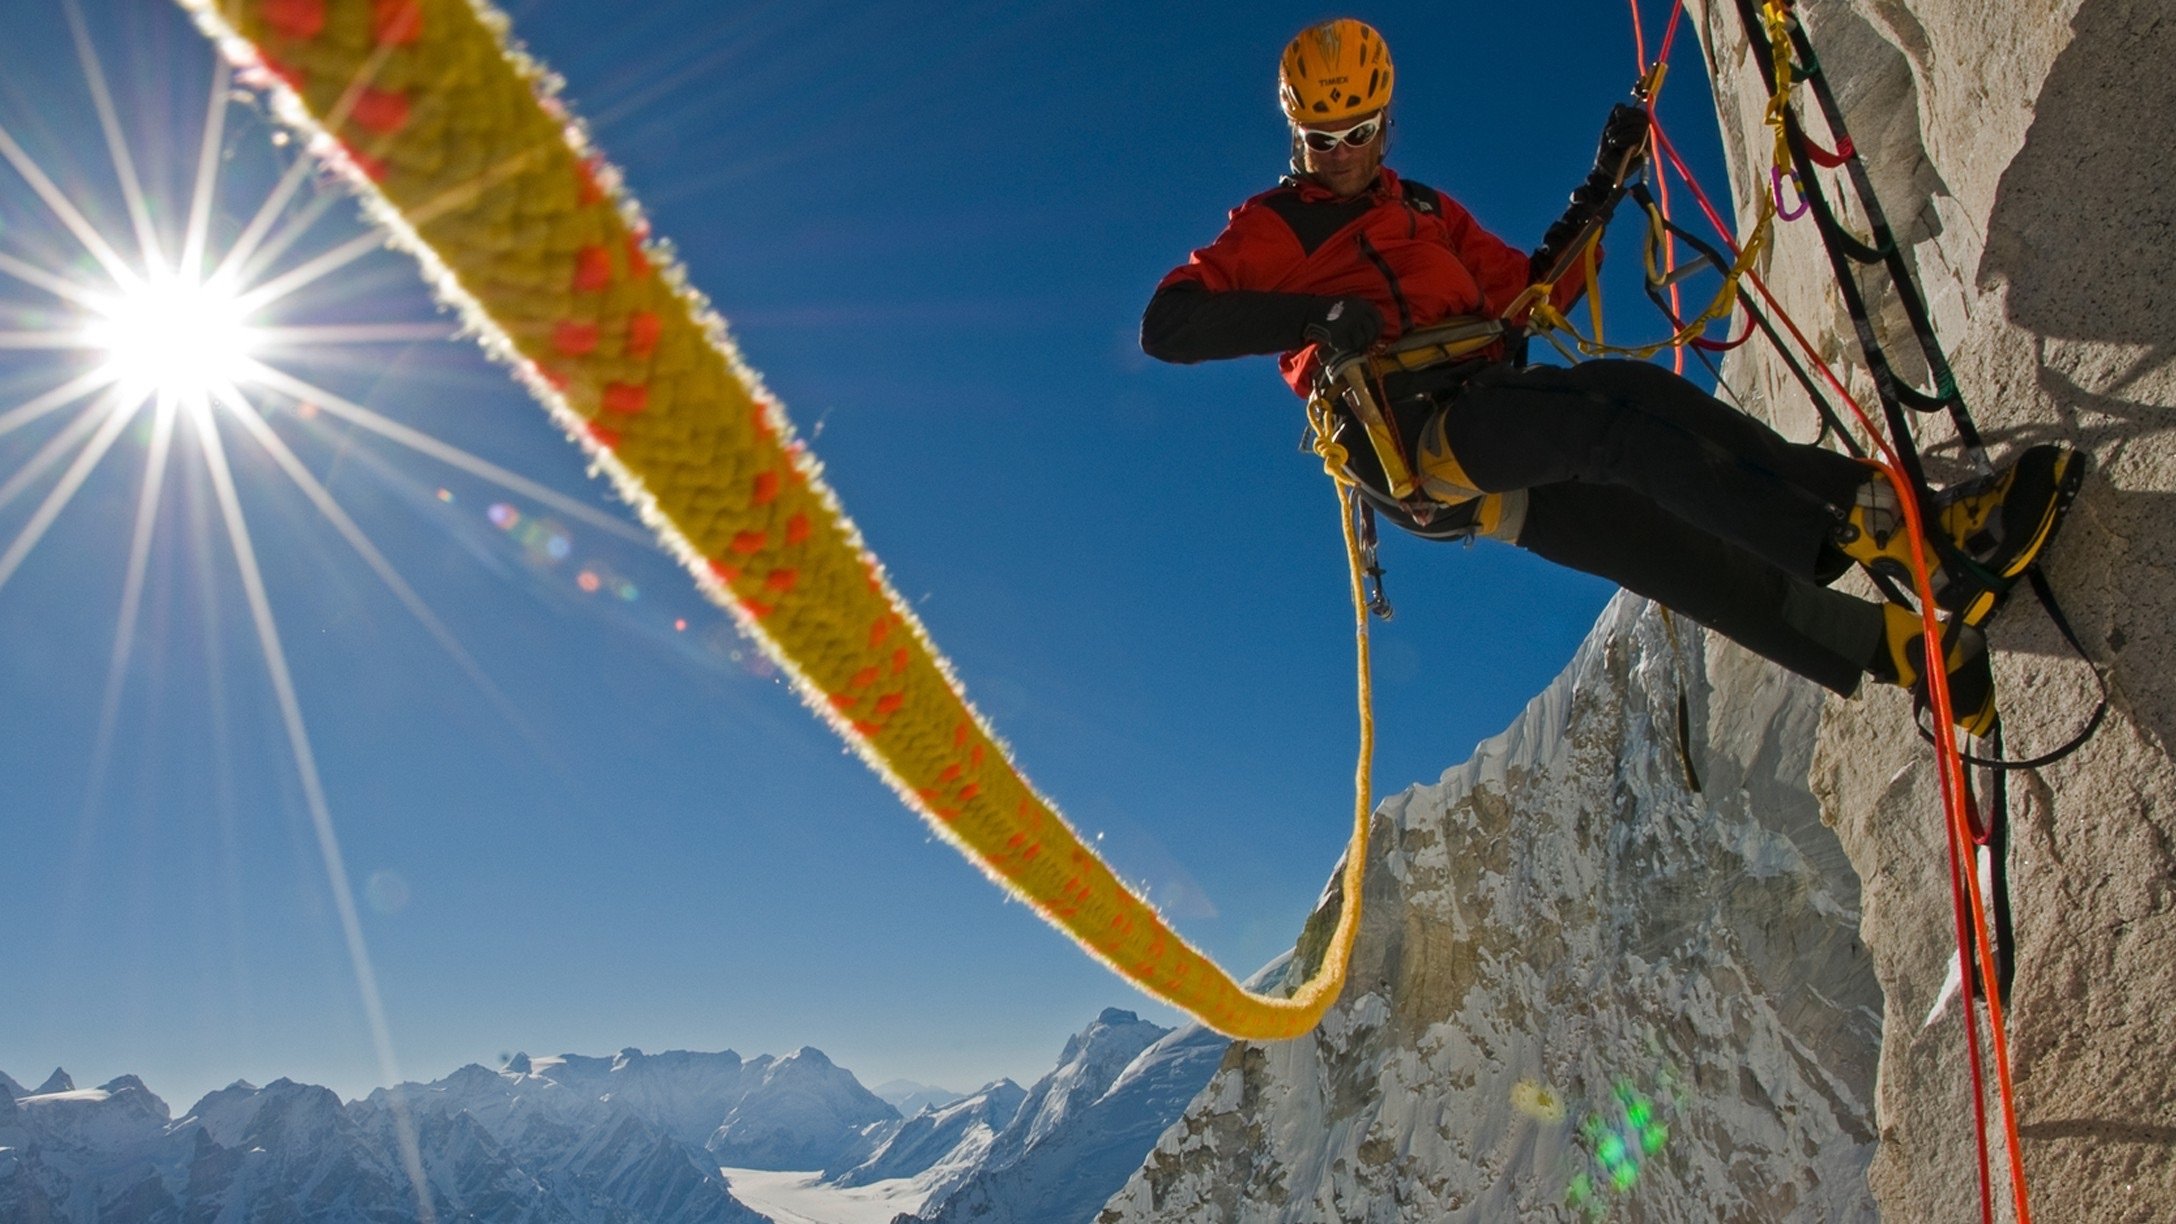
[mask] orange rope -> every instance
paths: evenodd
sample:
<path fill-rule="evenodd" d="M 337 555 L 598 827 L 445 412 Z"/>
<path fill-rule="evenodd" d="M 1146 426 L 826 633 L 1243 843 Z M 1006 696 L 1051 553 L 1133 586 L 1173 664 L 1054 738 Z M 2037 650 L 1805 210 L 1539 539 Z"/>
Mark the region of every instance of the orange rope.
<path fill-rule="evenodd" d="M 1650 79 L 1656 64 L 1667 62 L 1684 9 L 1684 0 L 1676 0 L 1661 48 L 1652 63 L 1647 56 L 1644 34 L 1644 22 L 1639 0 L 1630 0 L 1636 63 L 1643 81 Z M 1682 288 L 1674 276 L 1677 266 L 1676 238 L 1666 230 L 1663 237 L 1664 263 L 1672 319 L 1683 319 Z M 1658 205 L 1665 222 L 1671 218 L 1670 190 L 1667 175 L 1656 174 Z M 1684 375 L 1686 357 L 1684 347 L 1678 346 L 1672 350 L 1673 371 Z M 1642 100 L 1652 127 L 1657 124 L 1656 97 L 1651 94 Z M 1589 293 L 1596 292 L 1595 286 L 1590 282 Z"/>
<path fill-rule="evenodd" d="M 1956 744 L 1947 669 L 1930 661 L 1942 659 L 1942 638 L 1924 550 L 1924 531 L 1916 498 L 1901 498 L 1911 535 L 1913 580 L 1928 649 L 1927 688 L 1937 731 L 1935 743 L 1949 852 L 1954 909 L 1970 911 L 1969 932 L 1962 911 L 1957 916 L 1960 971 L 1968 982 L 1972 971 L 1971 945 L 1977 946 L 1981 979 L 1984 985 L 2013 1200 L 2018 1224 L 2030 1224 L 2031 1216 L 2018 1127 L 2013 1077 L 2009 1061 L 2006 1018 L 1997 981 L 1969 818 L 1962 756 Z M 1747 270 L 1747 277 L 1832 389 L 1848 407 L 1882 456 L 1880 465 L 1898 489 L 1908 488 L 1897 452 L 1757 274 Z M 1984 1079 L 1978 1051 L 1978 1035 L 1968 997 L 1962 1008 L 1973 1081 L 1973 1099 L 1980 1156 L 1982 1212 L 1985 1219 L 1993 1219 L 1992 1194 L 1988 1182 L 1984 1108 Z M 1735 239 L 1658 124 L 1654 129 L 1655 140 L 1733 254 L 1738 253 Z"/>

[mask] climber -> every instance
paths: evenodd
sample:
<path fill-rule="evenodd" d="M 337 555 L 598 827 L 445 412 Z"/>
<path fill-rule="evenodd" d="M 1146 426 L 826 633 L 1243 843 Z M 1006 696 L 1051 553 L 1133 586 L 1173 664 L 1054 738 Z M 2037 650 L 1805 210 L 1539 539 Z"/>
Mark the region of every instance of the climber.
<path fill-rule="evenodd" d="M 1883 470 L 1855 458 L 1788 440 L 1660 366 L 1608 359 L 1562 368 L 1523 364 L 1515 317 L 1481 347 L 1435 342 L 1447 325 L 1493 325 L 1532 283 L 1557 275 L 1554 302 L 1561 309 L 1587 290 L 1584 273 L 1558 274 L 1603 222 L 1649 139 L 1645 110 L 1619 105 L 1606 122 L 1595 169 L 1532 255 L 1497 239 L 1450 196 L 1399 176 L 1383 163 L 1392 121 L 1393 66 L 1380 33 L 1360 20 L 1337 19 L 1302 30 L 1281 56 L 1278 92 L 1290 133 L 1291 173 L 1232 212 L 1224 231 L 1161 280 L 1141 320 L 1143 351 L 1172 363 L 1280 353 L 1284 378 L 1304 398 L 1359 356 L 1378 377 L 1381 430 L 1355 419 L 1350 399 L 1335 399 L 1345 469 L 1376 513 L 1429 539 L 1490 537 L 1632 589 L 1843 695 L 1868 676 L 1924 694 L 1927 650 L 1918 613 L 1827 589 L 1853 563 L 1891 572 L 1910 563 L 1899 497 Z M 2083 456 L 2064 447 L 2038 446 L 1992 477 L 1934 495 L 1930 519 L 1954 547 L 1935 576 L 1938 603 L 1950 613 L 1945 659 L 1957 724 L 1981 735 L 1996 717 L 1982 624 L 2049 541 L 2084 472 Z M 1394 489 L 1393 468 L 1410 471 L 1410 489 Z"/>

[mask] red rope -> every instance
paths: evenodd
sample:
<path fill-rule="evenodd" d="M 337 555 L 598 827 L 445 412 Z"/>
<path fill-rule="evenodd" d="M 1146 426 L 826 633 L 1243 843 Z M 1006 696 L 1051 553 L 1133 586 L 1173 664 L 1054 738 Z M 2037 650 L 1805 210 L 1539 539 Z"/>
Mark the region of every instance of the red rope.
<path fill-rule="evenodd" d="M 1697 336 L 1690 341 L 1691 345 L 1705 352 L 1716 353 L 1729 352 L 1743 345 L 1751 336 L 1756 328 L 1749 312 L 1744 329 L 1736 338 L 1723 341 L 1713 340 Z"/>
<path fill-rule="evenodd" d="M 2019 1224 L 2030 1224 L 2031 1212 L 2018 1128 L 2013 1077 L 2009 1062 L 2005 1008 L 2001 999 L 1976 864 L 1964 847 L 1974 844 L 1964 782 L 1962 757 L 1956 746 L 1946 666 L 1928 666 L 1928 691 L 1938 729 L 1937 754 L 1953 874 L 1953 910 L 1968 900 L 1985 990 L 2015 1214 Z M 1759 278 L 1748 272 L 1754 283 L 1883 453 L 1892 479 L 1904 488 L 1895 451 L 1874 426 L 1861 405 L 1849 394 Z M 1993 1220 L 1992 1194 L 1989 1182 L 1984 1101 L 1984 1077 L 1969 997 L 1961 1008 L 1966 1028 L 1979 1158 L 1983 1220 Z M 1924 532 L 1915 498 L 1901 498 L 1912 534 L 1913 566 L 1926 642 L 1941 643 L 1924 552 Z M 1734 253 L 1736 244 L 1696 181 L 1658 128 L 1654 135 Z M 1970 962 L 1963 912 L 1958 912 L 1960 966 L 1968 982 Z M 1954 884 L 1962 876 L 1962 896 Z"/>
<path fill-rule="evenodd" d="M 1685 0 L 1676 0 L 1654 63 L 1667 65 L 1685 10 Z M 1632 6 L 1638 69 L 1644 74 L 1649 71 L 1649 62 L 1646 57 L 1639 0 L 1629 0 Z M 1658 188 L 1658 205 L 1666 222 L 1670 217 L 1671 203 L 1668 176 L 1657 174 L 1655 178 Z M 1678 267 L 1675 235 L 1664 234 L 1664 264 L 1666 273 L 1674 273 Z M 1684 318 L 1681 285 L 1672 279 L 1669 286 L 1670 309 L 1673 320 Z M 1672 351 L 1673 371 L 1682 376 L 1685 370 L 1685 351 L 1680 346 Z M 1643 101 L 1653 130 L 1656 124 L 1656 97 L 1651 95 Z M 1706 349 L 1710 342 L 1695 339 L 1694 344 Z M 1745 340 L 1743 336 L 1727 347 L 1733 348 Z"/>
<path fill-rule="evenodd" d="M 1923 641 L 1929 644 L 1926 683 L 1935 721 L 1938 774 L 1944 809 L 1961 980 L 1970 982 L 1973 944 L 1978 948 L 2001 1104 L 2014 1210 L 2019 1224 L 2031 1224 L 2030 1203 L 2024 1174 L 2004 1016 L 1975 859 L 1968 848 L 1977 844 L 1954 727 L 1947 668 L 1939 645 L 1943 640 L 1928 573 L 1923 530 L 1916 498 L 1900 498 L 1911 533 L 1913 578 L 1920 605 Z M 1896 488 L 1908 487 L 1897 452 L 1757 274 L 1748 269 L 1746 276 L 1883 455 L 1882 466 Z M 1969 991 L 1960 1009 L 1966 1030 L 1982 1218 L 1992 1224 L 1993 1206 L 1985 1101 L 1985 1077 Z M 1651 125 L 1652 136 L 1734 256 L 1740 252 L 1734 236 L 1657 122 Z M 1814 160 L 1832 169 L 1855 152 L 1846 136 L 1833 154 L 1822 150 Z M 1664 42 L 1664 58 L 1675 35 L 1684 0 L 1679 0 Z M 1632 0 L 1636 39 L 1645 69 L 1638 0 Z M 1791 0 L 1778 0 L 1788 13 Z"/>
<path fill-rule="evenodd" d="M 1857 154 L 1852 141 L 1848 135 L 1839 140 L 1836 149 L 1832 152 L 1822 148 L 1801 132 L 1801 136 L 1807 153 L 1811 160 L 1825 168 L 1834 169 L 1843 166 Z"/>
<path fill-rule="evenodd" d="M 1663 62 L 1669 61 L 1675 38 L 1685 11 L 1685 0 L 1677 0 L 1667 26 L 1662 44 L 1656 58 Z"/>

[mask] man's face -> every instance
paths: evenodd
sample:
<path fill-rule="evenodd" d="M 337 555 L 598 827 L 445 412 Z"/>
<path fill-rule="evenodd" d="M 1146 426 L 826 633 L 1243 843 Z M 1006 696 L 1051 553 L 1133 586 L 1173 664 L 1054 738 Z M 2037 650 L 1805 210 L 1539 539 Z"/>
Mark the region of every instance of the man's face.
<path fill-rule="evenodd" d="M 1303 172 L 1338 196 L 1354 196 L 1367 189 L 1373 181 L 1381 165 L 1388 119 L 1382 111 L 1359 119 L 1339 119 L 1320 124 L 1299 125 L 1295 131 L 1300 141 Z"/>

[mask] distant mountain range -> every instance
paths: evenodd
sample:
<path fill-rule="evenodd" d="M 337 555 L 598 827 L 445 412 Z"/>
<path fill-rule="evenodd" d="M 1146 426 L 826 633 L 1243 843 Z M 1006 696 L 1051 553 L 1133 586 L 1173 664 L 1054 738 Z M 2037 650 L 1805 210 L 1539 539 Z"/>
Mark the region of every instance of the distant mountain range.
<path fill-rule="evenodd" d="M 911 1117 L 925 1109 L 945 1106 L 965 1098 L 968 1094 L 903 1079 L 895 1079 L 872 1087 L 871 1092 L 894 1107 L 904 1117 Z"/>
<path fill-rule="evenodd" d="M 344 1104 L 328 1089 L 281 1080 L 260 1088 L 243 1082 L 207 1095 L 179 1119 L 134 1075 L 81 1091 L 61 1069 L 33 1090 L 0 1073 L 0 1220 L 139 1222 L 302 1219 L 343 1224 L 419 1218 L 416 1184 L 426 1186 L 435 1218 L 515 1224 L 633 1224 L 637 1221 L 752 1222 L 766 1219 L 735 1199 L 719 1167 L 823 1171 L 825 1181 L 845 1187 L 903 1178 L 924 1203 L 922 1219 L 1050 1224 L 1091 1219 L 1213 1072 L 1227 1042 L 1194 1028 L 1172 1032 L 1113 1008 L 1068 1042 L 1055 1069 L 1028 1090 L 1002 1079 L 968 1096 L 896 1081 L 884 1090 L 916 1108 L 907 1115 L 813 1048 L 744 1060 L 733 1051 L 513 1058 L 500 1070 L 471 1064 L 432 1084 L 405 1083 Z"/>

